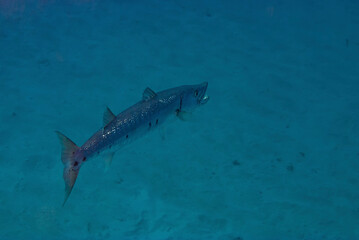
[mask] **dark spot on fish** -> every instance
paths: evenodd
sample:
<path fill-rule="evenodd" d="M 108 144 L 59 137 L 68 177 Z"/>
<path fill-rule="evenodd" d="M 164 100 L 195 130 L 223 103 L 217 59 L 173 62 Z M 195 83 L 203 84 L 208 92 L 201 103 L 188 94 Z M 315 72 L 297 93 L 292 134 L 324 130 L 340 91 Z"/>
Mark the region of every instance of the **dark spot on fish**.
<path fill-rule="evenodd" d="M 151 122 L 149 122 L 149 128 L 151 128 Z"/>
<path fill-rule="evenodd" d="M 304 152 L 300 152 L 300 154 L 304 159 L 305 157 L 305 153 Z"/>
<path fill-rule="evenodd" d="M 158 119 L 156 119 L 156 126 L 158 123 Z"/>
<path fill-rule="evenodd" d="M 182 107 L 182 105 L 183 97 L 181 95 L 180 102 L 179 111 L 181 111 Z"/>
<path fill-rule="evenodd" d="M 83 157 L 83 161 L 86 161 L 86 157 Z"/>
<path fill-rule="evenodd" d="M 74 166 L 77 166 L 78 164 L 77 160 L 76 162 L 75 160 Z"/>
<path fill-rule="evenodd" d="M 128 137 L 128 135 L 126 135 L 126 140 Z"/>
<path fill-rule="evenodd" d="M 72 152 L 73 156 L 75 153 L 76 152 Z"/>

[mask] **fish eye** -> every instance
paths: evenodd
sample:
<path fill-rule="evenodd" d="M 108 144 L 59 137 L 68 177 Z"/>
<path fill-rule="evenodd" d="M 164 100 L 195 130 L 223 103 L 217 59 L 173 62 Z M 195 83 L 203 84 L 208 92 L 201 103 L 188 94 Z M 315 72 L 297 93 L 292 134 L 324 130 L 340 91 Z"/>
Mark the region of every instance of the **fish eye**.
<path fill-rule="evenodd" d="M 198 90 L 195 90 L 194 94 L 197 98 L 198 94 Z"/>

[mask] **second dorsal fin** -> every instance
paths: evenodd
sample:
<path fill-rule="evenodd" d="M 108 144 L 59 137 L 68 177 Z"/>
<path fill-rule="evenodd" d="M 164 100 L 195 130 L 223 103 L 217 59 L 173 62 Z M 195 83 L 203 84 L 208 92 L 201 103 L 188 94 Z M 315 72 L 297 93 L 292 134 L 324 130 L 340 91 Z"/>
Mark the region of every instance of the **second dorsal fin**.
<path fill-rule="evenodd" d="M 112 120 L 116 118 L 116 117 L 113 113 L 109 108 L 110 107 L 106 107 L 106 109 L 103 116 L 103 125 L 104 127 L 109 124 Z"/>
<path fill-rule="evenodd" d="M 156 96 L 157 95 L 153 90 L 148 87 L 144 90 L 143 95 L 143 100 L 147 101 L 148 100 Z"/>

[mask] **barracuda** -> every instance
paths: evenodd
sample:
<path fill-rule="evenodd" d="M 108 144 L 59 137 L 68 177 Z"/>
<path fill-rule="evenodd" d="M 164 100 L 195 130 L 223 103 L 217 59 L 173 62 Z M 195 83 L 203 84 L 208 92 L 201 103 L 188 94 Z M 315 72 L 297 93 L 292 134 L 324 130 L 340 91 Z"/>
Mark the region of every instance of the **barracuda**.
<path fill-rule="evenodd" d="M 60 132 L 56 131 L 62 145 L 61 159 L 64 165 L 63 177 L 65 182 L 65 198 L 63 204 L 65 204 L 75 184 L 81 166 L 90 159 L 99 155 L 104 157 L 108 165 L 111 163 L 114 153 L 122 148 L 123 146 L 144 135 L 151 130 L 156 128 L 165 122 L 171 115 L 175 115 L 181 119 L 184 119 L 185 114 L 194 110 L 195 108 L 208 102 L 209 98 L 206 94 L 208 83 L 206 82 L 196 85 L 187 85 L 169 89 L 156 93 L 148 87 L 143 93 L 142 100 L 115 116 L 109 108 L 106 109 L 103 118 L 103 127 L 95 133 L 80 147 Z"/>

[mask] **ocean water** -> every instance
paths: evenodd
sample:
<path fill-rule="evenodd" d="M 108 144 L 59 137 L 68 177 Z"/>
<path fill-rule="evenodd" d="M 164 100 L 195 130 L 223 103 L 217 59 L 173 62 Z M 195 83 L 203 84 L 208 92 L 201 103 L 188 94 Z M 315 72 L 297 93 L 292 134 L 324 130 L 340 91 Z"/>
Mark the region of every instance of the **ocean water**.
<path fill-rule="evenodd" d="M 359 38 L 359 2 L 355 0 L 302 1 L 262 0 L 225 1 L 215 0 L 146 0 L 120 0 L 116 1 L 84 0 L 63 1 L 51 0 L 0 0 L 0 239 L 161 239 L 181 240 L 212 239 L 235 240 L 270 239 L 359 239 Z M 141 99 L 143 91 L 147 86 L 157 91 L 185 84 L 196 84 L 208 80 L 209 102 L 194 112 L 188 121 L 176 120 L 167 124 L 162 135 L 155 130 L 117 153 L 108 172 L 101 160 L 90 161 L 82 167 L 74 189 L 66 205 L 62 207 L 64 195 L 63 168 L 60 157 L 61 148 L 54 131 L 58 129 L 80 146 L 101 126 L 104 109 L 108 106 L 117 114 Z"/>

